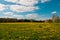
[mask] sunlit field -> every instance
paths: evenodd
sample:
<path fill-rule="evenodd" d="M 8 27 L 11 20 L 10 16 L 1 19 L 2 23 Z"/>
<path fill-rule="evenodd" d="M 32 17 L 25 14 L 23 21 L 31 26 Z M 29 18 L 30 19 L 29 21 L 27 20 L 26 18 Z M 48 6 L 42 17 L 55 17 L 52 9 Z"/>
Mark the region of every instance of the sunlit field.
<path fill-rule="evenodd" d="M 24 22 L 20 23 L 0 23 L 0 40 L 60 40 L 60 23 L 37 23 L 29 22 L 31 23 L 27 22 L 26 23 Z"/>

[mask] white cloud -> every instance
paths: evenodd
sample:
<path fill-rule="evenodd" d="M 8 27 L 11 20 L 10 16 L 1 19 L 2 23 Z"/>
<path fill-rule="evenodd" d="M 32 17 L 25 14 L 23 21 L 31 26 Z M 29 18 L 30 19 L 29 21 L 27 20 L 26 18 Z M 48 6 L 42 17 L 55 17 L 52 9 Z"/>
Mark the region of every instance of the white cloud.
<path fill-rule="evenodd" d="M 15 13 L 11 12 L 5 12 L 2 14 L 9 15 L 13 15 Z"/>
<path fill-rule="evenodd" d="M 6 0 L 4 1 L 16 3 L 18 0 Z"/>
<path fill-rule="evenodd" d="M 20 0 L 20 2 L 19 3 L 23 5 L 27 5 L 32 6 L 38 3 L 38 0 Z"/>
<path fill-rule="evenodd" d="M 52 14 L 56 14 L 58 12 L 54 11 L 53 10 Z"/>
<path fill-rule="evenodd" d="M 38 0 L 6 0 L 4 1 L 16 3 L 15 5 L 10 5 L 10 10 L 18 12 L 30 12 L 36 10 L 40 9 L 39 8 L 33 5 L 38 4 Z M 16 5 L 19 4 L 21 5 Z"/>
<path fill-rule="evenodd" d="M 13 18 L 22 19 L 38 19 L 39 15 L 35 13 L 31 14 L 21 15 L 16 14 L 10 16 Z M 8 17 L 10 17 L 9 15 Z"/>
<path fill-rule="evenodd" d="M 34 13 L 31 14 L 21 15 L 16 14 L 18 15 L 12 15 L 12 17 L 19 19 L 32 19 L 39 20 L 40 16 L 38 14 Z"/>
<path fill-rule="evenodd" d="M 11 2 L 18 4 L 29 6 L 32 6 L 38 3 L 38 0 L 6 0 L 4 1 Z"/>
<path fill-rule="evenodd" d="M 40 21 L 41 20 L 45 20 L 45 18 L 40 18 L 42 17 L 35 19 L 36 20 Z"/>
<path fill-rule="evenodd" d="M 12 18 L 14 17 L 8 16 L 0 16 L 0 18 Z"/>
<path fill-rule="evenodd" d="M 0 18 L 7 18 L 7 16 L 0 16 Z"/>
<path fill-rule="evenodd" d="M 16 14 L 10 15 L 11 14 L 7 12 L 7 14 L 6 12 L 4 16 L 0 16 L 0 18 L 12 18 L 23 19 L 30 19 L 39 20 L 37 21 L 42 20 L 44 20 L 40 17 L 41 16 L 36 13 L 28 14 L 24 15 L 20 15 Z"/>
<path fill-rule="evenodd" d="M 38 18 L 39 15 L 34 13 L 33 14 L 29 14 L 25 15 L 27 19 L 34 19 Z"/>
<path fill-rule="evenodd" d="M 5 5 L 4 4 L 0 4 L 0 11 L 6 10 L 5 9 Z"/>
<path fill-rule="evenodd" d="M 49 2 L 51 0 L 41 0 L 41 3 Z"/>
<path fill-rule="evenodd" d="M 11 5 L 10 8 L 10 10 L 18 12 L 28 12 L 33 11 L 39 9 L 38 7 L 34 7 L 30 6 L 29 7 L 27 6 L 15 5 Z"/>
<path fill-rule="evenodd" d="M 21 19 L 25 19 L 24 15 L 13 15 L 14 18 Z"/>
<path fill-rule="evenodd" d="M 14 18 L 21 19 L 25 19 L 24 15 L 19 15 L 13 14 L 15 15 L 8 15 L 0 16 L 0 18 Z"/>

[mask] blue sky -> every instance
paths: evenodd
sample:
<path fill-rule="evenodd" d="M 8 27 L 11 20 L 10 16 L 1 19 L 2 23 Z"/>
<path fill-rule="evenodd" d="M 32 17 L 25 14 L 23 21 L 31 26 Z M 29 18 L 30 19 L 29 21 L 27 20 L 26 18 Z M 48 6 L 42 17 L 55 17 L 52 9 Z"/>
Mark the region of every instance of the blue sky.
<path fill-rule="evenodd" d="M 50 19 L 54 13 L 55 14 L 58 15 L 60 18 L 60 0 L 0 0 L 0 19 L 1 17 L 4 18 L 12 18 L 25 19 L 32 19 L 41 20 Z"/>

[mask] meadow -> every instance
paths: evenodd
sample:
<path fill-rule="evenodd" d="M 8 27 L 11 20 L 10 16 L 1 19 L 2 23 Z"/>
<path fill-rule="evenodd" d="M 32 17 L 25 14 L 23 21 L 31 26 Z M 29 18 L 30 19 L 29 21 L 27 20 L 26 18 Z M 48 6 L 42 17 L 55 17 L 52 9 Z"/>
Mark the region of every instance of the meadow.
<path fill-rule="evenodd" d="M 36 23 L 30 22 L 32 23 L 26 22 L 22 22 L 24 23 L 0 23 L 0 40 L 60 40 L 60 23 Z"/>

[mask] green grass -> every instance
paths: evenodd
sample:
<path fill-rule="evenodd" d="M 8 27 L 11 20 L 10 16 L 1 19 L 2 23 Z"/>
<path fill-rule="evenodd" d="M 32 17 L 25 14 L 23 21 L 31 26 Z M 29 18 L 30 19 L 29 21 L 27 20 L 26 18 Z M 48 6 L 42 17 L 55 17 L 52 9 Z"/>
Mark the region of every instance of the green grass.
<path fill-rule="evenodd" d="M 60 22 L 59 24 L 55 23 L 0 23 L 0 40 L 60 40 Z"/>

